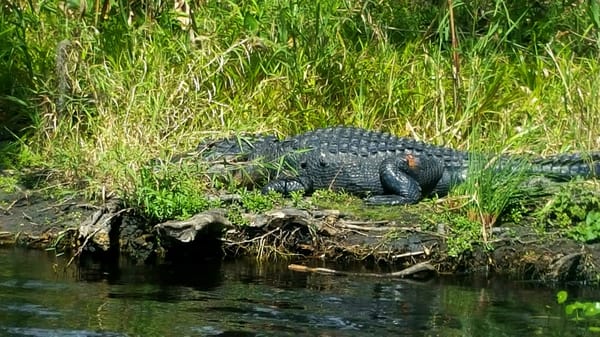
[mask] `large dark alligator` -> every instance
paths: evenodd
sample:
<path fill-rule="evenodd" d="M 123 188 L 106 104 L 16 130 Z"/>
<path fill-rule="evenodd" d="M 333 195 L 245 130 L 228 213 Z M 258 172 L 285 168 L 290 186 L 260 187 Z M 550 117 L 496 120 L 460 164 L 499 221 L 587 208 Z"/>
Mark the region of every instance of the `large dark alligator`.
<path fill-rule="evenodd" d="M 199 145 L 199 149 L 207 160 L 236 156 L 238 160 L 257 162 L 252 169 L 255 176 L 257 172 L 268 178 L 262 192 L 276 191 L 286 195 L 296 191 L 311 193 L 318 189 L 342 190 L 355 195 L 364 196 L 368 204 L 407 204 L 416 203 L 424 197 L 435 195 L 442 196 L 447 194 L 450 188 L 465 181 L 470 166 L 475 158 L 486 161 L 493 157 L 473 155 L 467 152 L 432 145 L 411 139 L 397 137 L 390 134 L 351 127 L 335 127 L 315 130 L 281 140 L 271 136 L 263 136 L 252 139 L 232 138 Z M 502 169 L 514 167 L 560 179 L 568 179 L 578 176 L 588 178 L 597 177 L 600 172 L 600 151 L 587 154 L 569 154 L 525 160 L 510 156 L 495 157 L 497 169 Z"/>

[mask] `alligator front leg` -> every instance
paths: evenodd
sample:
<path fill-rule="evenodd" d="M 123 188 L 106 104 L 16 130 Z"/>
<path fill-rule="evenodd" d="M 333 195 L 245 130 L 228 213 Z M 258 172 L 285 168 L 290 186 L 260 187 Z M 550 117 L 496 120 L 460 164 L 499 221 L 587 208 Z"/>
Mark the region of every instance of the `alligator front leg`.
<path fill-rule="evenodd" d="M 311 180 L 306 177 L 285 177 L 274 180 L 270 182 L 261 189 L 262 194 L 267 194 L 272 191 L 280 193 L 288 197 L 292 192 L 300 191 L 306 194 L 312 193 L 314 190 L 313 185 Z"/>
<path fill-rule="evenodd" d="M 381 183 L 386 194 L 373 196 L 365 199 L 365 202 L 370 205 L 392 205 L 413 204 L 418 202 L 432 191 L 443 175 L 444 169 L 443 162 L 433 157 L 420 157 L 408 153 L 405 157 L 385 159 L 381 164 L 379 171 Z"/>

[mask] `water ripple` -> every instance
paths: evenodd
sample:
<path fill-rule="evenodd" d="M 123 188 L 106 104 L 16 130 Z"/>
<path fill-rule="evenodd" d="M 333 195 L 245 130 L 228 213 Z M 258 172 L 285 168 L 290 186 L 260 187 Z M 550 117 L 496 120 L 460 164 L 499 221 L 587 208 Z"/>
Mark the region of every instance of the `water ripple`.
<path fill-rule="evenodd" d="M 43 306 L 34 304 L 9 304 L 0 306 L 0 311 L 6 311 L 15 312 L 28 313 L 35 314 L 43 316 L 61 316 L 60 312 L 51 310 Z"/>
<path fill-rule="evenodd" d="M 2 334 L 7 337 L 17 336 L 24 337 L 127 337 L 128 335 L 124 334 L 109 332 L 98 332 L 82 330 L 74 330 L 52 329 L 32 328 L 10 327 L 3 330 L 9 334 L 7 335 Z M 1 327 L 0 331 L 2 331 Z"/>

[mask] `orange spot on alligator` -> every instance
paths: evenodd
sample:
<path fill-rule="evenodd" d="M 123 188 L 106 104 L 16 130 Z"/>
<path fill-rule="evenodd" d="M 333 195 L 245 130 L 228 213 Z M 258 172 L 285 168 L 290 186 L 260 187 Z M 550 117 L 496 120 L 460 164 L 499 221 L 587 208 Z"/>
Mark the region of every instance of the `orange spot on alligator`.
<path fill-rule="evenodd" d="M 417 167 L 417 161 L 416 157 L 412 154 L 407 154 L 406 157 L 407 163 L 409 168 L 414 169 L 418 168 Z"/>

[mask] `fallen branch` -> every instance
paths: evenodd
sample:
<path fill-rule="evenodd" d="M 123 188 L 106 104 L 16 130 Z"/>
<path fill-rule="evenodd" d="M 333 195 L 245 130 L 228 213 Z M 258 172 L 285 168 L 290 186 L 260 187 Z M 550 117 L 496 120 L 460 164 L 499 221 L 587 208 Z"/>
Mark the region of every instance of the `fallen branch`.
<path fill-rule="evenodd" d="M 315 268 L 294 264 L 289 265 L 288 269 L 295 271 L 334 275 L 336 275 L 366 277 L 389 278 L 402 278 L 411 276 L 421 272 L 424 272 L 437 274 L 437 270 L 432 265 L 427 262 L 422 262 L 397 272 L 387 273 L 363 273 L 349 272 L 326 268 Z"/>
<path fill-rule="evenodd" d="M 392 255 L 392 257 L 393 259 L 397 259 L 422 255 L 428 253 L 424 250 L 421 251 L 409 252 L 401 254 Z"/>

